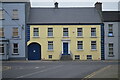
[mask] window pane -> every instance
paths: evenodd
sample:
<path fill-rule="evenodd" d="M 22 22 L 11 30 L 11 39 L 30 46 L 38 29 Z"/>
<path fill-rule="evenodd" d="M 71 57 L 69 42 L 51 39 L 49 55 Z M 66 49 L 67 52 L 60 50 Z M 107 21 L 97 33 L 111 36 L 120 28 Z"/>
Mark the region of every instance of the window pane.
<path fill-rule="evenodd" d="M 49 55 L 49 58 L 52 58 L 52 55 Z"/>
<path fill-rule="evenodd" d="M 96 28 L 91 28 L 91 36 L 96 36 Z"/>
<path fill-rule="evenodd" d="M 19 10 L 15 9 L 13 11 L 13 19 L 18 19 L 18 11 Z"/>
<path fill-rule="evenodd" d="M 39 36 L 39 28 L 33 28 L 33 36 Z"/>
<path fill-rule="evenodd" d="M 68 36 L 68 28 L 63 28 L 63 36 Z"/>
<path fill-rule="evenodd" d="M 0 10 L 0 19 L 4 19 L 4 11 L 2 10 Z"/>
<path fill-rule="evenodd" d="M 80 59 L 80 55 L 75 55 L 75 59 Z"/>
<path fill-rule="evenodd" d="M 53 50 L 53 41 L 48 41 L 48 50 Z"/>
<path fill-rule="evenodd" d="M 90 60 L 88 59 L 92 59 L 92 55 L 87 55 L 87 59 Z"/>
<path fill-rule="evenodd" d="M 77 28 L 77 36 L 82 36 L 82 28 Z"/>
<path fill-rule="evenodd" d="M 53 28 L 48 28 L 48 36 L 53 36 Z"/>
<path fill-rule="evenodd" d="M 114 54 L 113 43 L 110 43 L 108 44 L 109 48 L 109 55 L 113 54 L 112 55 Z"/>
<path fill-rule="evenodd" d="M 108 36 L 113 36 L 113 24 L 108 24 Z"/>
<path fill-rule="evenodd" d="M 13 53 L 18 53 L 18 45 L 19 44 L 15 43 L 13 45 Z"/>
<path fill-rule="evenodd" d="M 96 49 L 96 41 L 91 41 L 91 49 Z"/>
<path fill-rule="evenodd" d="M 4 44 L 0 44 L 0 53 L 4 53 Z"/>
<path fill-rule="evenodd" d="M 4 37 L 4 28 L 0 28 L 0 37 Z"/>
<path fill-rule="evenodd" d="M 13 28 L 13 37 L 18 37 L 18 28 Z"/>
<path fill-rule="evenodd" d="M 78 41 L 77 46 L 78 44 L 78 49 L 83 49 L 83 41 Z"/>

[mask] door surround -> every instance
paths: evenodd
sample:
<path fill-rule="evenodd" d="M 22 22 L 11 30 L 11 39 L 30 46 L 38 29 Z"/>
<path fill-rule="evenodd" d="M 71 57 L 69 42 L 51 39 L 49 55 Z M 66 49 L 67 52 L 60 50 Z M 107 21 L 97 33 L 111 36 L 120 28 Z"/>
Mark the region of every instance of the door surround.
<path fill-rule="evenodd" d="M 64 54 L 63 47 L 63 43 L 68 43 L 68 54 L 70 54 L 70 40 L 62 40 L 62 54 Z"/>

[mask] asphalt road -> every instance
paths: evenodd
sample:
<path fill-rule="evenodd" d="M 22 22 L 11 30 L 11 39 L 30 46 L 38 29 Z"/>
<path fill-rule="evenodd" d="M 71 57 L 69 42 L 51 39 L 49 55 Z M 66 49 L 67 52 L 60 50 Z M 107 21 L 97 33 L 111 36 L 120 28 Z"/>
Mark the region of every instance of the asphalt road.
<path fill-rule="evenodd" d="M 94 73 L 94 75 L 96 71 L 101 71 L 99 70 L 103 69 L 103 73 L 107 67 L 108 69 L 109 67 L 114 65 L 118 65 L 118 62 L 114 62 L 100 61 L 4 61 L 3 64 L 3 68 L 5 65 L 5 70 L 4 68 L 2 74 L 3 78 L 86 78 L 84 77 L 91 75 L 89 74 Z M 110 74 L 110 71 L 109 72 Z M 112 75 L 112 72 L 111 73 Z"/>

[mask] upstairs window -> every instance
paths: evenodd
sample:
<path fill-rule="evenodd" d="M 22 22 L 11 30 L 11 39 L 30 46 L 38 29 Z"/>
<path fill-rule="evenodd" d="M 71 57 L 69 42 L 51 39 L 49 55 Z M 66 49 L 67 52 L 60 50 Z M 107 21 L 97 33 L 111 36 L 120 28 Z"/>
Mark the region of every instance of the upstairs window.
<path fill-rule="evenodd" d="M 48 28 L 48 37 L 53 37 L 53 28 Z"/>
<path fill-rule="evenodd" d="M 39 28 L 33 28 L 33 36 L 35 37 L 39 37 Z"/>
<path fill-rule="evenodd" d="M 14 20 L 18 20 L 19 19 L 18 14 L 18 9 L 13 9 L 13 15 L 12 19 Z"/>
<path fill-rule="evenodd" d="M 4 44 L 0 44 L 0 54 L 4 54 Z"/>
<path fill-rule="evenodd" d="M 68 28 L 63 28 L 63 37 L 68 37 Z"/>
<path fill-rule="evenodd" d="M 91 50 L 96 50 L 97 49 L 96 46 L 96 41 L 91 41 Z"/>
<path fill-rule="evenodd" d="M 53 50 L 53 41 L 48 41 L 48 48 L 49 52 L 51 50 Z"/>
<path fill-rule="evenodd" d="M 83 28 L 77 28 L 77 35 L 78 37 L 82 37 L 83 35 L 83 33 L 81 32 L 83 32 L 82 29 Z"/>
<path fill-rule="evenodd" d="M 96 37 L 96 28 L 91 28 L 91 37 Z"/>
<path fill-rule="evenodd" d="M 0 28 L 0 38 L 4 37 L 4 28 Z"/>
<path fill-rule="evenodd" d="M 18 27 L 14 27 L 13 30 L 13 38 L 19 37 L 18 34 Z"/>
<path fill-rule="evenodd" d="M 14 43 L 13 46 L 13 54 L 18 54 L 18 43 Z"/>
<path fill-rule="evenodd" d="M 108 36 L 113 36 L 113 24 L 108 24 Z"/>
<path fill-rule="evenodd" d="M 83 48 L 83 41 L 78 41 L 77 44 L 78 47 L 77 48 L 78 50 L 82 50 Z"/>
<path fill-rule="evenodd" d="M 0 9 L 0 20 L 3 20 L 4 18 L 4 10 Z"/>

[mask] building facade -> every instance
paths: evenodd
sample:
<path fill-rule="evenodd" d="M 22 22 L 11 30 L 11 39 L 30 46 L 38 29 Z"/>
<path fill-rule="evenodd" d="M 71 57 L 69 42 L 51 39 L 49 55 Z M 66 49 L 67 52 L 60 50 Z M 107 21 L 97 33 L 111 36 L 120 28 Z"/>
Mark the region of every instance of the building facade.
<path fill-rule="evenodd" d="M 101 9 L 101 3 L 97 3 L 96 2 L 95 7 L 89 8 L 91 7 L 83 8 L 60 8 L 58 7 L 58 3 L 55 3 L 55 7 L 53 8 L 31 8 L 30 13 L 30 17 L 28 23 L 28 56 L 27 56 L 29 60 L 63 60 L 67 59 L 76 60 L 99 60 L 104 59 L 104 36 L 104 27 L 102 22 L 100 13 Z"/>
<path fill-rule="evenodd" d="M 105 59 L 108 60 L 118 60 L 119 58 L 119 52 L 120 48 L 119 43 L 119 30 L 120 30 L 119 25 L 120 19 L 119 18 L 120 14 L 119 16 L 119 11 L 103 11 L 103 16 L 104 24 L 105 38 Z"/>
<path fill-rule="evenodd" d="M 28 16 L 27 17 L 30 5 L 30 3 L 25 0 L 26 1 L 20 0 L 22 1 L 14 0 L 2 0 L 2 2 L 0 2 L 0 51 L 1 49 L 0 54 L 0 58 L 1 60 L 16 59 L 25 59 L 26 55 L 26 35 L 25 37 L 26 33 L 26 24 Z"/>

